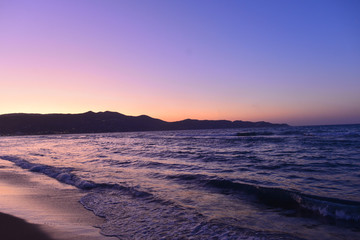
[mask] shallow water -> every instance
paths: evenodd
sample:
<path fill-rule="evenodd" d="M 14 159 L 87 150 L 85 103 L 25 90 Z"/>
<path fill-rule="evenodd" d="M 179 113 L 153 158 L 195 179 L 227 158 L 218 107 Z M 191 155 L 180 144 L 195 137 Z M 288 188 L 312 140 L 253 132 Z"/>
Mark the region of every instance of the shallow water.
<path fill-rule="evenodd" d="M 101 228 L 104 235 L 117 236 L 122 239 L 211 239 L 360 239 L 360 125 L 341 126 L 293 127 L 285 128 L 207 130 L 189 131 L 137 132 L 125 133 L 61 135 L 6 137 L 0 137 L 0 166 L 2 161 L 14 162 L 14 168 L 21 168 L 25 171 L 39 172 L 63 182 L 84 190 L 88 194 L 80 200 L 84 207 L 92 211 L 97 215 L 105 217 L 106 221 Z"/>

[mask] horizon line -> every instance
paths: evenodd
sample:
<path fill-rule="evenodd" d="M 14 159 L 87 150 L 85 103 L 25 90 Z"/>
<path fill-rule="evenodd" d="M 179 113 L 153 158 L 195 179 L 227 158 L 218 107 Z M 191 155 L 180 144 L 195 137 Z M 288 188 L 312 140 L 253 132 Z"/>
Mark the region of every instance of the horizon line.
<path fill-rule="evenodd" d="M 155 119 L 161 120 L 167 122 L 177 122 L 187 120 L 211 121 L 228 121 L 235 122 L 233 121 L 254 122 L 270 122 L 268 121 L 262 120 L 254 121 L 246 120 L 242 120 L 236 119 L 238 120 L 218 119 L 202 119 L 190 118 L 186 118 L 179 120 L 171 121 L 167 121 L 160 118 L 154 117 L 151 116 L 146 114 L 134 115 L 130 115 L 124 114 L 120 112 L 108 110 L 102 111 L 97 111 L 88 110 L 90 111 L 78 112 L 50 112 L 46 113 L 26 112 L 20 112 L 4 113 L 0 113 L 0 116 L 4 115 L 19 114 L 33 114 L 42 115 L 61 114 L 65 114 L 63 115 L 71 114 L 75 115 L 76 114 L 95 113 L 95 114 L 108 112 L 121 114 L 127 116 L 135 117 L 146 116 Z M 321 124 L 317 124 L 295 125 L 284 122 L 280 123 L 275 122 L 271 122 L 269 123 L 282 124 L 286 124 L 291 127 L 306 127 L 327 126 L 331 126 L 352 125 L 360 125 L 360 122 L 354 123 L 338 123 L 330 124 L 332 123 Z"/>

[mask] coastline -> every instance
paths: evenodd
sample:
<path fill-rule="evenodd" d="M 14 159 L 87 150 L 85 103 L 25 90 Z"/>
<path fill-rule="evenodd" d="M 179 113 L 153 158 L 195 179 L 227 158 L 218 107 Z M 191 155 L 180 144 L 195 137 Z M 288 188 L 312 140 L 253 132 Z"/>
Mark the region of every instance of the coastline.
<path fill-rule="evenodd" d="M 2 164 L 0 171 L 0 219 L 1 239 L 8 240 L 32 239 L 41 240 L 93 240 L 97 239 L 108 240 L 114 240 L 118 238 L 108 237 L 100 234 L 99 227 L 105 220 L 96 216 L 91 212 L 87 210 L 79 203 L 79 199 L 85 194 L 73 187 L 61 183 L 44 175 L 37 173 L 20 171 L 21 169 L 15 169 L 11 166 L 11 170 Z"/>

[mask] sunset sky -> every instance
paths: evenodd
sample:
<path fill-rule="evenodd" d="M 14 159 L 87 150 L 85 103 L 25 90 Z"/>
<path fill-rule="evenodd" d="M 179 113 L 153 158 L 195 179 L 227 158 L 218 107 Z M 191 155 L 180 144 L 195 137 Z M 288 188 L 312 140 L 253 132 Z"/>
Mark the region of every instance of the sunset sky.
<path fill-rule="evenodd" d="M 185 118 L 266 121 L 296 125 L 360 123 L 360 1 L 338 0 L 302 0 L 297 1 L 283 0 L 214 1 L 210 0 L 143 1 L 101 0 L 36 0 L 32 1 L 0 0 L 0 114 L 20 112 L 31 113 L 79 113 L 89 111 L 115 111 L 130 115 L 147 115 L 169 121 L 181 120 Z"/>

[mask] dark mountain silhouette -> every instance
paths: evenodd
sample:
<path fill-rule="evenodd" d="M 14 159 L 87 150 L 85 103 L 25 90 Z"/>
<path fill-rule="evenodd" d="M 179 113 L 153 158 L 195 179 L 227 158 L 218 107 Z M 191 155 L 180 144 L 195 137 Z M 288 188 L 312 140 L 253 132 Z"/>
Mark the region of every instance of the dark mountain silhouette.
<path fill-rule="evenodd" d="M 172 122 L 167 122 L 159 119 L 155 119 L 145 115 L 137 116 L 129 116 L 114 112 L 101 112 L 95 113 L 90 111 L 82 114 L 27 114 L 21 113 L 0 115 L 0 135 L 26 135 L 76 133 L 89 133 L 112 132 L 143 131 L 170 130 L 214 129 L 235 128 L 264 127 L 276 127 L 289 126 L 286 124 L 274 124 L 266 122 L 229 121 L 225 120 L 195 120 L 187 119 L 182 121 Z"/>

